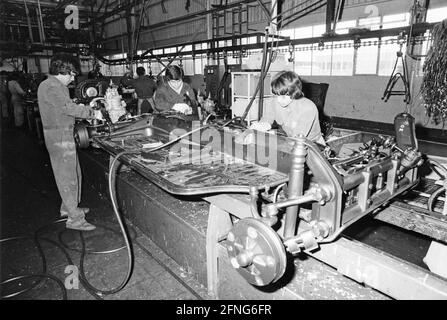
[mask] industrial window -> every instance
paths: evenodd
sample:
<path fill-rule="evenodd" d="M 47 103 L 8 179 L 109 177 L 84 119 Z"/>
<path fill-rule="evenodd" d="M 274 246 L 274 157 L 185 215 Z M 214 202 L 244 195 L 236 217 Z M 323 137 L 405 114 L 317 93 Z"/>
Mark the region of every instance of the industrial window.
<path fill-rule="evenodd" d="M 257 37 L 249 37 L 248 39 L 248 43 L 251 44 L 256 44 L 257 42 Z"/>
<path fill-rule="evenodd" d="M 410 15 L 409 13 L 401 13 L 399 14 L 385 15 L 383 16 L 382 25 L 384 29 L 394 28 L 401 27 L 409 25 L 409 21 Z"/>
<path fill-rule="evenodd" d="M 321 76 L 330 75 L 331 71 L 332 55 L 332 49 L 330 48 L 324 48 L 322 49 L 317 46 L 319 45 L 314 45 L 314 49 L 312 52 L 312 75 L 315 76 Z"/>
<path fill-rule="evenodd" d="M 313 26 L 312 37 L 320 37 L 324 34 L 326 30 L 326 25 L 324 24 L 320 24 L 322 25 L 315 25 Z"/>
<path fill-rule="evenodd" d="M 295 47 L 298 50 L 294 52 L 294 70 L 297 74 L 302 75 L 311 75 L 312 65 L 312 52 L 311 50 L 307 50 L 305 49 L 309 47 L 309 45 L 299 45 Z"/>
<path fill-rule="evenodd" d="M 159 62 L 155 62 L 151 64 L 153 75 L 158 75 L 161 71 L 163 67 L 164 66 L 159 63 Z"/>
<path fill-rule="evenodd" d="M 233 52 L 228 52 L 228 54 L 227 58 L 228 64 L 232 65 L 235 64 L 239 64 L 240 60 L 241 59 L 233 57 Z"/>
<path fill-rule="evenodd" d="M 151 70 L 151 65 L 149 61 L 148 60 L 144 60 L 146 61 L 143 61 L 142 65 L 145 69 L 147 75 L 149 75 Z"/>
<path fill-rule="evenodd" d="M 444 7 L 432 9 L 427 10 L 427 12 L 426 21 L 430 23 L 437 22 L 441 21 L 447 18 L 447 6 L 444 6 Z"/>
<path fill-rule="evenodd" d="M 397 58 L 397 53 L 399 50 L 399 45 L 396 40 L 396 37 L 384 37 L 381 42 L 380 51 L 378 73 L 379 76 L 390 76 Z M 400 61 L 397 67 L 397 72 L 401 72 L 401 63 Z M 405 44 L 404 44 L 401 52 L 405 52 L 406 48 Z"/>
<path fill-rule="evenodd" d="M 289 37 L 291 39 L 295 39 L 294 33 L 294 29 L 288 29 L 284 30 L 280 30 L 279 33 L 281 36 L 285 37 Z"/>
<path fill-rule="evenodd" d="M 354 51 L 351 45 L 353 41 L 339 41 L 339 42 L 333 42 L 331 71 L 331 75 L 336 76 L 349 76 L 353 75 L 354 61 Z"/>
<path fill-rule="evenodd" d="M 356 51 L 355 58 L 355 75 L 366 75 L 377 74 L 378 54 L 378 38 L 370 38 L 361 40 L 362 44 Z"/>
<path fill-rule="evenodd" d="M 313 33 L 312 34 L 313 27 L 311 26 L 309 27 L 307 27 L 295 28 L 294 37 L 296 39 L 311 38 Z"/>
<path fill-rule="evenodd" d="M 345 34 L 349 33 L 349 28 L 352 28 L 356 26 L 356 20 L 349 20 L 347 21 L 341 21 L 336 24 L 336 33 L 339 34 Z"/>
<path fill-rule="evenodd" d="M 173 48 L 165 48 L 164 51 L 165 54 L 175 53 L 177 52 L 177 48 L 175 47 L 171 47 Z"/>
<path fill-rule="evenodd" d="M 204 69 L 202 58 L 200 55 L 196 55 L 194 59 L 194 73 L 197 74 L 203 74 L 203 67 Z"/>
<path fill-rule="evenodd" d="M 180 47 L 178 47 L 178 51 L 189 52 L 187 51 L 192 51 L 192 45 L 185 45 L 184 47 L 182 46 Z M 182 47 L 184 48 L 182 50 Z"/>
<path fill-rule="evenodd" d="M 189 56 L 183 59 L 183 66 L 184 74 L 187 75 L 195 75 L 194 64 L 193 60 L 191 56 Z"/>

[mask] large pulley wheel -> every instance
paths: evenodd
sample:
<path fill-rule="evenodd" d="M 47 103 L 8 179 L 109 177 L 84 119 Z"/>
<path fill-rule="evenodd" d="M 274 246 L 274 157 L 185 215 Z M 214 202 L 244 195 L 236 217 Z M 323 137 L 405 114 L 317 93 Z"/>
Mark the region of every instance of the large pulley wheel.
<path fill-rule="evenodd" d="M 258 286 L 265 286 L 280 279 L 284 273 L 286 268 L 286 254 L 284 246 L 279 236 L 275 231 L 260 220 L 252 218 L 246 218 L 239 221 L 231 230 L 227 236 L 227 249 L 231 264 L 249 283 Z"/>
<path fill-rule="evenodd" d="M 89 133 L 86 125 L 81 123 L 75 125 L 74 130 L 74 139 L 76 144 L 78 148 L 85 149 L 83 148 L 88 148 L 90 143 Z"/>

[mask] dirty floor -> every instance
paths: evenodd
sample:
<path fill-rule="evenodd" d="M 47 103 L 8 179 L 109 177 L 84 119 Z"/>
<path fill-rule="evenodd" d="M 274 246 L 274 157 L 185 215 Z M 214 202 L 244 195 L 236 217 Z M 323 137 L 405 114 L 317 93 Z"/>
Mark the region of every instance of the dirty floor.
<path fill-rule="evenodd" d="M 0 288 L 0 293 L 3 298 L 14 299 L 36 299 L 55 300 L 65 298 L 61 286 L 68 287 L 66 298 L 70 300 L 116 299 L 123 300 L 197 300 L 210 299 L 205 288 L 154 244 L 134 226 L 128 225 L 133 245 L 134 266 L 129 281 L 121 291 L 111 294 L 97 295 L 90 293 L 78 279 L 81 272 L 81 243 L 80 232 L 65 229 L 65 223 L 59 219 L 59 211 L 60 199 L 53 176 L 47 151 L 44 145 L 34 133 L 13 127 L 10 123 L 3 121 L 1 131 L 1 224 L 0 261 L 1 277 L 3 284 Z M 98 227 L 95 231 L 84 233 L 86 252 L 83 263 L 84 276 L 94 288 L 103 291 L 110 291 L 120 286 L 128 271 L 128 254 L 115 217 L 108 201 L 99 201 L 96 192 L 84 184 L 81 206 L 90 207 L 87 219 Z M 10 282 L 5 280 L 23 275 L 35 275 L 28 278 L 21 278 Z M 42 255 L 34 239 L 37 229 Z M 15 294 L 23 291 L 19 296 Z M 42 274 L 46 277 L 36 276 Z"/>

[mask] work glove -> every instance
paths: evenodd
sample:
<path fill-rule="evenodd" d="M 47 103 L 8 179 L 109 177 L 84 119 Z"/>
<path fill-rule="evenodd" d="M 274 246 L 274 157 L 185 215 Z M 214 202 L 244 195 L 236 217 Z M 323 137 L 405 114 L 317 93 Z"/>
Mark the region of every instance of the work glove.
<path fill-rule="evenodd" d="M 192 114 L 192 108 L 188 105 L 185 103 L 177 103 L 171 108 L 174 110 L 178 112 L 182 113 L 186 115 L 188 115 Z"/>
<path fill-rule="evenodd" d="M 271 125 L 269 123 L 265 122 L 256 122 L 251 124 L 250 129 L 260 131 L 265 132 L 271 129 Z"/>

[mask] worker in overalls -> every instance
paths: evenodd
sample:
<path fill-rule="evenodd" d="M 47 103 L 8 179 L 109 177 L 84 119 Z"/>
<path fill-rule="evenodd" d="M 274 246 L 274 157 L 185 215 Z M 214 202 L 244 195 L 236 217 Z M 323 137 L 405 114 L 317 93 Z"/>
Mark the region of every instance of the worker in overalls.
<path fill-rule="evenodd" d="M 153 97 L 154 93 L 157 88 L 156 82 L 149 76 L 145 75 L 145 71 L 144 67 L 137 67 L 136 71 L 138 76 L 136 79 L 130 78 L 133 75 L 130 73 L 124 76 L 121 80 L 122 84 L 134 87 L 136 95 L 138 100 L 137 105 L 137 115 L 141 115 L 143 113 L 153 113 Z"/>
<path fill-rule="evenodd" d="M 58 54 L 51 59 L 48 79 L 40 84 L 38 90 L 38 101 L 46 145 L 50 158 L 56 182 L 62 201 L 60 212 L 62 217 L 67 215 L 66 227 L 72 229 L 86 231 L 92 230 L 96 227 L 85 220 L 85 215 L 90 209 L 77 207 L 81 197 L 82 177 L 73 134 L 75 118 L 102 119 L 102 113 L 98 110 L 94 110 L 90 107 L 75 103 L 70 99 L 68 86 L 74 79 L 77 64 L 72 55 Z"/>

